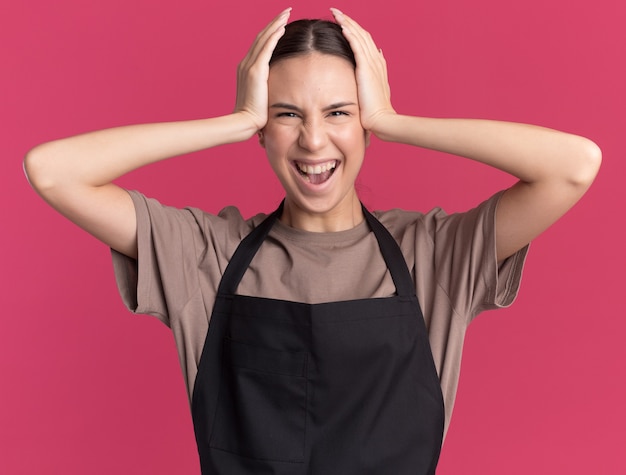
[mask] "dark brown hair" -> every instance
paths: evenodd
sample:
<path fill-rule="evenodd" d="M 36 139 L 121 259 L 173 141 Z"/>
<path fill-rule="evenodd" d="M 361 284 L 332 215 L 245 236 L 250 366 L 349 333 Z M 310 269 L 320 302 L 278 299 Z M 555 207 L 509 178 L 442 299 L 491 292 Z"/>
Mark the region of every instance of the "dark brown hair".
<path fill-rule="evenodd" d="M 288 23 L 285 27 L 285 32 L 278 42 L 275 48 L 269 63 L 271 65 L 283 59 L 317 52 L 337 56 L 345 59 L 356 67 L 355 57 L 348 42 L 343 35 L 341 27 L 334 22 L 318 19 L 302 19 Z"/>

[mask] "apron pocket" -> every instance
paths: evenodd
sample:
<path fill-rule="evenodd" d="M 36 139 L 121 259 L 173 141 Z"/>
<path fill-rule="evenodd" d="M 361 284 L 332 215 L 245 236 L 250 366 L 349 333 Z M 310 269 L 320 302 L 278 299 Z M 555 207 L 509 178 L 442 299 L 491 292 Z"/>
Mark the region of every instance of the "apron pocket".
<path fill-rule="evenodd" d="M 209 447 L 251 458 L 288 462 L 303 462 L 305 445 L 307 385 L 306 374 L 307 354 L 302 352 L 294 353 L 267 349 L 224 338 L 220 386 L 217 410 Z"/>

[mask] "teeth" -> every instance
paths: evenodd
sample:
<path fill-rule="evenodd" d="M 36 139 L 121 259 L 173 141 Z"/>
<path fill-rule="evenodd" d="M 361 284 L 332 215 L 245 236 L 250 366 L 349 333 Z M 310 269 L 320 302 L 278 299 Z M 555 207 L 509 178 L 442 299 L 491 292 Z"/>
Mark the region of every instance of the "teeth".
<path fill-rule="evenodd" d="M 320 165 L 309 165 L 297 162 L 296 163 L 299 170 L 303 173 L 314 175 L 320 174 L 327 171 L 335 168 L 337 164 L 336 160 Z"/>

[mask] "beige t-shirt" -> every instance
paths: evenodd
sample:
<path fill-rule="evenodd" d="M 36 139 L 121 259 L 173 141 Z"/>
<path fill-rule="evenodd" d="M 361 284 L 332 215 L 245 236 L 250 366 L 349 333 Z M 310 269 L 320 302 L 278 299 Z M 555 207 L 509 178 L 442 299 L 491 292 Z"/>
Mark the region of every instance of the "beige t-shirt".
<path fill-rule="evenodd" d="M 391 233 L 399 244 L 415 283 L 444 397 L 447 431 L 457 389 L 463 344 L 467 325 L 481 311 L 510 305 L 517 295 L 527 248 L 521 250 L 498 266 L 495 247 L 495 213 L 500 193 L 468 212 L 448 215 L 438 208 L 426 214 L 395 209 L 373 213 Z M 132 312 L 154 315 L 170 327 L 173 332 L 190 399 L 218 285 L 231 256 L 242 239 L 266 217 L 262 213 L 245 221 L 235 207 L 227 207 L 216 216 L 194 208 L 177 209 L 165 206 L 136 192 L 130 192 L 136 211 L 138 223 L 138 261 L 113 251 L 114 268 L 118 286 L 125 304 Z M 314 233 L 291 228 L 278 221 L 252 261 L 238 288 L 238 294 L 311 303 L 393 296 L 395 288 L 374 236 L 365 221 L 350 230 L 331 233 Z"/>

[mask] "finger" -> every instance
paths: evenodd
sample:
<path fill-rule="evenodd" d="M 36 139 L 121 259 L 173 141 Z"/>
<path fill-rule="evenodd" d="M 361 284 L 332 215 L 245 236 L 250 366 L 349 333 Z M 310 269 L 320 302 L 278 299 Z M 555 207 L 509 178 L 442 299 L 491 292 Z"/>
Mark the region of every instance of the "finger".
<path fill-rule="evenodd" d="M 337 22 L 342 28 L 344 35 L 355 52 L 355 56 L 359 56 L 371 64 L 380 64 L 383 59 L 370 33 L 359 25 L 356 21 L 351 18 L 337 9 L 333 8 L 331 10 Z"/>
<path fill-rule="evenodd" d="M 386 96 L 390 98 L 390 89 L 388 81 L 387 65 L 381 49 L 377 48 L 375 43 L 370 34 L 365 30 L 355 21 L 348 16 L 336 9 L 332 9 L 333 14 L 344 31 L 344 35 L 348 41 L 354 53 L 358 68 L 364 68 L 369 70 L 380 83 Z"/>
<path fill-rule="evenodd" d="M 274 36 L 283 29 L 286 24 L 290 14 L 291 8 L 289 8 L 283 11 L 270 22 L 262 31 L 258 33 L 248 53 L 244 59 L 245 62 L 255 61 L 261 51 L 265 46 L 268 40 Z"/>
<path fill-rule="evenodd" d="M 254 62 L 262 50 L 267 47 L 267 42 L 273 40 L 277 41 L 280 36 L 284 33 L 284 28 L 289 18 L 291 10 L 291 7 L 284 10 L 271 21 L 262 31 L 258 33 L 248 53 L 242 62 Z"/>
<path fill-rule="evenodd" d="M 375 49 L 375 44 L 369 32 L 363 28 L 360 24 L 350 17 L 344 13 L 335 8 L 331 9 L 337 22 L 342 28 L 346 29 L 352 34 L 369 47 L 374 47 Z"/>
<path fill-rule="evenodd" d="M 384 101 L 387 102 L 390 100 L 390 88 L 388 80 L 387 65 L 381 49 L 377 47 L 370 33 L 359 25 L 360 24 L 347 15 L 336 9 L 331 10 L 337 22 L 342 28 L 345 37 L 354 53 L 357 65 L 357 70 L 361 71 L 360 77 L 364 82 L 361 84 L 370 84 L 371 87 L 380 88 L 379 91 L 383 93 Z"/>
<path fill-rule="evenodd" d="M 280 27 L 285 25 L 289 16 L 291 11 L 291 6 L 281 12 L 262 30 L 258 33 L 255 42 L 264 41 L 266 37 L 272 34 L 274 30 Z"/>
<path fill-rule="evenodd" d="M 385 91 L 388 97 L 390 98 L 391 96 L 391 92 L 388 77 L 387 63 L 383 53 L 382 48 L 379 50 L 382 63 L 383 73 L 385 80 Z"/>

